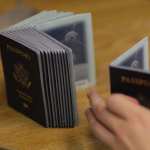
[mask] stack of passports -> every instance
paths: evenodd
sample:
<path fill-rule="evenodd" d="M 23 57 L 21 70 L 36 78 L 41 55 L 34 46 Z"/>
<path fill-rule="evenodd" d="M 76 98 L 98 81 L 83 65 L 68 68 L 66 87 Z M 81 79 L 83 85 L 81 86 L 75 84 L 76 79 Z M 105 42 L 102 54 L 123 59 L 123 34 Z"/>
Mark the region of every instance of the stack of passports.
<path fill-rule="evenodd" d="M 66 128 L 73 127 L 77 124 L 77 120 L 76 99 L 73 72 L 73 58 L 71 49 L 65 46 L 50 36 L 44 33 L 32 28 L 28 28 L 26 29 L 21 29 L 10 31 L 5 31 L 0 33 L 0 42 L 2 58 L 3 62 L 4 74 L 6 83 L 6 87 L 8 103 L 13 108 L 31 118 L 42 125 L 46 127 L 59 128 Z"/>

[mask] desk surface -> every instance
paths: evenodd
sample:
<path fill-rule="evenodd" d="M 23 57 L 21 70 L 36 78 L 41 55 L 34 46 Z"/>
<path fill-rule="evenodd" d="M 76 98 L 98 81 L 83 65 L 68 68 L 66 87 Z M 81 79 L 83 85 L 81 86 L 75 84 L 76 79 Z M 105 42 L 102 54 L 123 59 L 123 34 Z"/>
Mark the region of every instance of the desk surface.
<path fill-rule="evenodd" d="M 147 0 L 128 0 L 124 1 L 116 0 L 101 0 L 93 1 L 89 0 L 85 1 L 74 1 L 70 2 L 66 0 L 63 0 L 59 2 L 50 2 L 41 0 L 37 0 L 36 2 L 32 2 L 29 0 L 24 0 L 26 4 L 42 10 L 43 9 L 55 9 L 68 11 L 81 12 L 85 12 L 90 11 L 93 15 L 94 39 L 96 55 L 96 63 L 97 85 L 97 89 L 103 97 L 107 97 L 109 94 L 109 88 L 108 67 L 109 63 L 119 55 L 130 47 L 139 40 L 145 36 L 150 36 L 150 2 Z M 80 123 L 78 127 L 71 129 L 49 129 L 43 128 L 39 125 L 26 117 L 10 108 L 6 105 L 4 93 L 4 83 L 2 73 L 0 73 L 0 147 L 7 148 L 13 150 L 70 150 L 109 150 L 106 146 L 96 140 L 92 135 L 85 117 L 84 114 L 85 109 L 88 107 L 88 101 L 86 97 L 86 90 L 79 91 L 77 95 L 78 95 L 78 106 L 80 118 Z M 5 1 L 2 0 L 0 3 L 0 7 L 4 6 L 2 10 L 8 9 L 5 6 Z M 8 6 L 11 8 L 11 2 L 13 6 L 12 0 Z"/>

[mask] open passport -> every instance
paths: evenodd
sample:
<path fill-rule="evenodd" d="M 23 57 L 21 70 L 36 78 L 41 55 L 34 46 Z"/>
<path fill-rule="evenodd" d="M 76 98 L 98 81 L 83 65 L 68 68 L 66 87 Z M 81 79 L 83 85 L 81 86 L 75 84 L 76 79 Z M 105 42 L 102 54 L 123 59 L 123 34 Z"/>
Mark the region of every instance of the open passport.
<path fill-rule="evenodd" d="M 147 107 L 150 107 L 150 75 L 149 64 L 148 45 L 148 37 L 145 37 L 145 38 L 136 44 L 134 46 L 124 53 L 119 57 L 112 62 L 109 67 L 110 77 L 110 84 L 111 92 L 114 93 L 122 93 L 131 96 L 135 98 L 139 101 L 139 103 Z"/>

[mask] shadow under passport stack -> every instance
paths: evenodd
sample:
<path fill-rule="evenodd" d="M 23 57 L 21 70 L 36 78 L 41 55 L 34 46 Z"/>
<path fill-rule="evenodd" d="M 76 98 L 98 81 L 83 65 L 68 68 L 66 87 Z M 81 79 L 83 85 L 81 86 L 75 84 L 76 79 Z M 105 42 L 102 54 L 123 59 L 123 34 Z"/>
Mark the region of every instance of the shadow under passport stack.
<path fill-rule="evenodd" d="M 149 64 L 148 45 L 148 39 L 146 36 L 145 38 L 136 44 L 134 46 L 124 53 L 110 64 L 109 68 L 110 74 L 110 80 L 111 92 L 114 93 L 122 93 L 131 96 L 135 98 L 139 101 L 139 103 L 145 106 L 150 108 L 150 75 Z"/>

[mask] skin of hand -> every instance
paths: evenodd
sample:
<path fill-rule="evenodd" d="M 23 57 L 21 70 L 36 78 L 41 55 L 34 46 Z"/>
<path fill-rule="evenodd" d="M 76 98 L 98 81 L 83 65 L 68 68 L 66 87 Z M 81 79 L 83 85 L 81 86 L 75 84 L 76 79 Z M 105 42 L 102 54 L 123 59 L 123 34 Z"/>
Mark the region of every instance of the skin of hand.
<path fill-rule="evenodd" d="M 113 94 L 108 98 L 106 102 L 105 102 L 95 90 L 91 90 L 88 94 L 88 96 L 90 103 L 90 108 L 87 109 L 85 113 L 88 121 L 93 133 L 97 138 L 99 140 L 103 142 L 109 146 L 114 150 L 150 150 L 150 110 L 138 104 L 136 99 L 133 98 L 122 94 Z"/>

